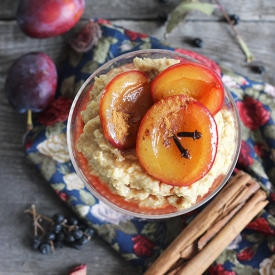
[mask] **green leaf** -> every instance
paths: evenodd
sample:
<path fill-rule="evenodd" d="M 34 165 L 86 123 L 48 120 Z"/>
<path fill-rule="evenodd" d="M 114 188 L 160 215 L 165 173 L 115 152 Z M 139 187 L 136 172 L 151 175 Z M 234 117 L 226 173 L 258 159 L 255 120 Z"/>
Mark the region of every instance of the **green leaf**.
<path fill-rule="evenodd" d="M 112 245 L 111 246 L 115 251 L 119 252 L 120 248 L 119 243 L 115 243 Z"/>
<path fill-rule="evenodd" d="M 91 206 L 95 204 L 96 202 L 94 196 L 88 192 L 84 190 L 80 190 L 79 192 L 81 200 L 82 200 L 84 204 Z"/>
<path fill-rule="evenodd" d="M 260 176 L 266 179 L 269 177 L 267 176 L 265 171 L 262 165 L 262 162 L 258 161 L 260 160 L 254 159 L 253 163 L 250 168 L 251 168 L 254 173 L 258 176 Z"/>
<path fill-rule="evenodd" d="M 79 215 L 80 216 L 83 218 L 88 214 L 90 210 L 90 206 L 85 205 L 81 204 L 77 204 L 75 207 L 76 211 Z"/>
<path fill-rule="evenodd" d="M 122 256 L 125 260 L 126 258 L 126 261 L 129 261 L 134 259 L 138 259 L 138 257 L 133 253 L 124 253 L 126 254 L 122 254 Z"/>
<path fill-rule="evenodd" d="M 54 160 L 50 157 L 44 155 L 39 152 L 35 152 L 37 153 L 30 153 L 28 156 L 29 159 L 35 164 L 41 165 L 40 166 L 40 170 L 42 175 L 45 179 L 49 181 L 52 176 L 56 173 L 56 161 Z"/>
<path fill-rule="evenodd" d="M 245 240 L 246 239 L 251 242 L 254 243 L 261 243 L 265 238 L 266 237 L 261 234 L 253 233 L 255 234 L 248 234 L 245 236 Z"/>
<path fill-rule="evenodd" d="M 57 191 L 61 191 L 65 188 L 65 184 L 63 183 L 59 183 L 55 184 L 51 184 L 52 188 Z"/>
<path fill-rule="evenodd" d="M 234 263 L 236 262 L 236 251 L 234 250 L 224 250 L 219 256 L 216 260 L 217 263 L 219 264 L 223 264 L 227 261 L 231 261 L 229 262 Z"/>
<path fill-rule="evenodd" d="M 101 63 L 105 63 L 106 60 L 110 49 L 111 45 L 117 43 L 118 40 L 115 38 L 109 37 L 107 38 L 101 37 L 98 42 L 94 50 L 93 55 L 95 61 L 101 64 Z"/>
<path fill-rule="evenodd" d="M 89 61 L 88 61 L 81 70 L 81 72 L 82 72 L 90 74 L 94 72 L 99 66 L 99 64 L 93 60 Z"/>
<path fill-rule="evenodd" d="M 142 234 L 146 236 L 150 236 L 148 235 L 153 234 L 156 232 L 158 225 L 159 227 L 158 223 L 154 222 L 150 222 L 146 224 L 142 230 L 141 233 Z"/>
<path fill-rule="evenodd" d="M 57 135 L 61 134 L 66 127 L 66 125 L 62 122 L 58 122 L 56 123 L 51 126 L 47 126 L 46 128 L 46 132 L 45 134 L 48 139 L 51 136 Z"/>
<path fill-rule="evenodd" d="M 66 96 L 70 98 L 74 98 L 75 94 L 75 75 L 72 75 L 72 76 L 65 78 L 61 84 L 60 91 L 60 93 L 64 96 Z"/>
<path fill-rule="evenodd" d="M 82 59 L 83 55 L 82 53 L 79 53 L 73 50 L 71 50 L 69 54 L 69 62 L 71 66 L 75 67 L 79 64 Z"/>
<path fill-rule="evenodd" d="M 267 220 L 269 225 L 273 227 L 275 227 L 275 217 L 272 215 L 268 215 Z"/>
<path fill-rule="evenodd" d="M 216 4 L 204 3 L 196 2 L 192 1 L 190 2 L 185 2 L 179 5 L 171 12 L 166 29 L 166 34 L 170 33 L 180 22 L 184 21 L 189 12 L 194 11 L 198 11 L 203 13 L 208 16 L 212 15 L 217 6 Z"/>
<path fill-rule="evenodd" d="M 98 234 L 107 242 L 111 244 L 114 239 L 116 236 L 116 231 L 114 227 L 110 224 L 105 224 L 103 225 L 98 227 Z"/>
<path fill-rule="evenodd" d="M 265 126 L 264 130 L 264 134 L 267 138 L 271 138 L 271 139 L 275 137 L 275 126 L 273 125 L 269 125 Z"/>
<path fill-rule="evenodd" d="M 130 235 L 137 234 L 138 232 L 136 226 L 130 221 L 126 221 L 128 222 L 120 222 L 119 225 L 115 225 L 115 228 L 126 234 Z"/>

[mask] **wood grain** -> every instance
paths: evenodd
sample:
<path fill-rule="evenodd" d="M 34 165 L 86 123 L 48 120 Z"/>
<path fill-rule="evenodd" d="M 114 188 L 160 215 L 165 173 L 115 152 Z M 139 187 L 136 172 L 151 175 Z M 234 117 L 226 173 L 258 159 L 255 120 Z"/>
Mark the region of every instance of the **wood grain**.
<path fill-rule="evenodd" d="M 35 168 L 26 160 L 21 142 L 25 129 L 26 115 L 16 113 L 10 106 L 4 94 L 4 83 L 8 69 L 14 60 L 23 54 L 33 51 L 43 51 L 48 54 L 57 62 L 66 43 L 66 35 L 42 40 L 29 38 L 21 32 L 15 19 L 15 12 L 19 0 L 1 0 L 0 5 L 0 147 L 0 182 L 1 186 L 0 201 L 0 275 L 31 275 L 42 274 L 55 275 L 60 274 L 65 275 L 72 266 L 82 263 L 88 263 L 88 274 L 134 274 L 138 274 L 134 267 L 126 262 L 104 242 L 96 237 L 81 251 L 70 249 L 61 249 L 51 256 L 45 256 L 33 251 L 28 244 L 28 237 L 31 233 L 31 218 L 23 214 L 23 210 L 33 203 L 37 205 L 39 211 L 46 215 L 51 215 L 59 211 L 67 213 L 69 209 L 60 200 Z M 254 74 L 245 61 L 245 56 L 236 41 L 232 31 L 219 12 L 210 17 L 195 13 L 189 15 L 185 23 L 180 25 L 171 33 L 166 41 L 169 45 L 193 50 L 205 55 L 219 63 L 254 79 L 263 80 L 275 85 L 275 2 L 268 0 L 241 0 L 237 1 L 221 0 L 222 5 L 230 13 L 235 13 L 240 16 L 241 22 L 237 28 L 258 62 L 262 63 L 267 71 L 262 75 Z M 181 0 L 172 0 L 162 3 L 156 0 L 142 0 L 132 1 L 124 0 L 102 1 L 86 0 L 86 7 L 83 22 L 91 17 L 101 17 L 111 20 L 114 24 L 122 26 L 132 30 L 145 33 L 164 40 L 165 25 L 158 20 L 159 13 L 164 12 L 169 13 Z M 199 49 L 191 46 L 189 41 L 195 37 L 201 37 L 204 41 L 204 47 Z"/>

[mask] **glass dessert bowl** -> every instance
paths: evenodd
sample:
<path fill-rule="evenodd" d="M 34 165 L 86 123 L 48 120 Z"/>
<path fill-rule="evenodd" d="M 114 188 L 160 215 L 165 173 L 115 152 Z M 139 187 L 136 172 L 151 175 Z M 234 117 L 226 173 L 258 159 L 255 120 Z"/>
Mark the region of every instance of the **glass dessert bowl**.
<path fill-rule="evenodd" d="M 214 196 L 225 185 L 233 171 L 240 151 L 240 125 L 239 116 L 233 98 L 222 82 L 220 77 L 208 67 L 188 56 L 168 50 L 141 50 L 122 55 L 108 62 L 95 71 L 82 86 L 75 98 L 71 108 L 68 121 L 67 136 L 70 155 L 75 170 L 89 191 L 100 200 L 117 211 L 137 217 L 151 219 L 169 218 L 189 212 L 202 205 Z"/>

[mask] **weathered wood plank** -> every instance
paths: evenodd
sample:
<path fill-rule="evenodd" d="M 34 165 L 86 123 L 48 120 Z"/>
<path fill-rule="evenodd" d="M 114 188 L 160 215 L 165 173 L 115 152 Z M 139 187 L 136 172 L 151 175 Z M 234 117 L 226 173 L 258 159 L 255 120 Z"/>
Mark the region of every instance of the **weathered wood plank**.
<path fill-rule="evenodd" d="M 146 33 L 155 37 L 174 47 L 180 47 L 198 52 L 212 59 L 221 65 L 225 65 L 235 71 L 256 79 L 263 80 L 275 85 L 275 64 L 273 61 L 275 56 L 274 47 L 274 43 L 271 43 L 269 39 L 275 36 L 275 22 L 270 22 L 266 21 L 262 22 L 243 22 L 236 28 L 239 32 L 255 57 L 255 61 L 262 63 L 267 69 L 264 75 L 258 75 L 252 72 L 246 61 L 245 56 L 236 40 L 234 35 L 228 24 L 224 22 L 220 23 L 209 21 L 188 21 L 179 25 L 169 36 L 167 40 L 164 39 L 165 25 L 155 21 L 112 20 L 114 24 L 136 31 Z M 25 36 L 18 27 L 16 21 L 9 21 L 8 23 L 0 22 L 0 34 L 3 39 L 0 40 L 0 52 L 6 52 L 0 60 L 0 81 L 3 81 L 9 67 L 15 59 L 24 54 L 33 51 L 43 51 L 50 55 L 56 62 L 61 55 L 62 51 L 66 45 L 65 36 L 61 36 L 47 39 L 35 39 Z M 189 41 L 198 36 L 204 40 L 204 48 L 194 48 Z"/>
<path fill-rule="evenodd" d="M 140 20 L 157 19 L 159 13 L 164 12 L 169 13 L 180 3 L 184 1 L 180 0 L 172 0 L 168 1 L 154 0 L 141 0 L 137 1 L 121 0 L 111 0 L 113 1 L 105 0 L 98 1 L 92 0 L 86 0 L 86 6 L 84 14 L 84 18 L 95 17 L 101 17 L 106 19 L 115 20 L 123 19 L 126 20 Z M 236 1 L 224 0 L 220 0 L 221 5 L 225 8 L 228 13 L 235 13 L 241 15 L 241 19 L 245 21 L 248 20 L 266 21 L 270 20 L 275 21 L 275 5 L 274 1 L 266 0 L 240 0 Z M 14 19 L 16 10 L 19 0 L 2 0 L 0 3 L 0 20 L 8 19 L 9 20 Z M 200 13 L 195 13 L 192 18 L 200 19 L 202 17 Z M 208 0 L 201 0 L 201 2 L 215 3 L 215 0 L 210 1 Z"/>
<path fill-rule="evenodd" d="M 43 51 L 47 53 L 57 62 L 66 44 L 66 35 L 47 39 L 33 39 L 26 36 L 21 32 L 15 20 L 15 10 L 19 0 L 1 0 L 0 5 L 0 128 L 0 184 L 1 188 L 0 199 L 0 274 L 31 275 L 42 274 L 55 275 L 60 274 L 65 275 L 68 269 L 73 266 L 82 263 L 88 263 L 89 274 L 113 274 L 138 274 L 133 267 L 127 263 L 103 241 L 96 237 L 81 251 L 70 249 L 61 249 L 53 256 L 45 256 L 33 251 L 28 244 L 28 237 L 31 233 L 31 218 L 21 214 L 31 203 L 35 203 L 40 211 L 47 215 L 51 215 L 58 211 L 68 213 L 69 209 L 60 200 L 35 168 L 26 160 L 21 143 L 22 136 L 25 131 L 25 124 L 26 118 L 24 114 L 17 114 L 10 106 L 4 94 L 4 83 L 7 71 L 15 59 L 25 53 L 33 51 Z M 274 52 L 275 22 L 275 2 L 268 0 L 241 0 L 237 1 L 219 0 L 229 13 L 237 13 L 241 18 L 241 22 L 237 28 L 257 60 L 263 62 L 267 72 L 262 76 L 252 73 L 246 65 L 244 54 L 236 42 L 233 34 L 227 23 L 222 22 L 220 12 L 210 17 L 195 13 L 188 16 L 186 23 L 182 24 L 173 31 L 166 42 L 173 46 L 194 50 L 209 57 L 216 61 L 250 77 L 264 80 L 275 85 L 275 56 Z M 181 0 L 171 0 L 161 4 L 158 0 L 144 0 L 134 1 L 124 0 L 102 1 L 86 0 L 86 7 L 83 21 L 90 17 L 100 17 L 112 20 L 113 23 L 135 31 L 146 33 L 163 40 L 164 26 L 157 19 L 159 12 L 170 12 Z M 192 47 L 188 41 L 196 36 L 204 39 L 204 47 L 200 49 Z"/>

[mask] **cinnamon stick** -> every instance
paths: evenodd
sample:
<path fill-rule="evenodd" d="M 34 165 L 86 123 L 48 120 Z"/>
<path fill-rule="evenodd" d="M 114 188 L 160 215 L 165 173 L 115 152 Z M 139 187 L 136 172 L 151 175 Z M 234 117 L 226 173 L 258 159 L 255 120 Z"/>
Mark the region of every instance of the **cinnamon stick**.
<path fill-rule="evenodd" d="M 230 206 L 230 202 L 232 202 L 232 198 L 236 198 L 242 189 L 246 187 L 247 183 L 251 178 L 250 176 L 242 171 L 241 171 L 227 183 L 226 188 L 222 189 L 222 190 L 195 218 L 177 237 L 169 246 L 160 256 L 149 268 L 144 275 L 161 275 L 166 273 L 170 268 L 181 256 L 181 251 L 183 251 L 189 246 L 193 244 L 200 236 L 204 234 L 220 215 L 224 213 Z"/>
<path fill-rule="evenodd" d="M 223 228 L 227 226 L 235 216 L 240 211 L 244 208 L 248 209 L 246 203 L 249 197 L 259 189 L 259 184 L 252 180 L 250 176 L 242 171 L 239 171 L 226 185 L 220 192 L 196 217 L 178 236 L 153 264 L 147 270 L 144 275 L 161 275 L 165 274 L 169 275 L 176 274 L 187 261 L 199 253 L 199 249 L 203 250 L 208 247 L 207 243 L 213 245 L 211 240 Z M 253 212 L 259 208 L 255 208 L 251 213 L 255 214 L 246 224 L 244 220 L 240 220 L 240 224 L 244 227 L 257 213 Z M 184 273 L 188 275 L 193 273 Z"/>
<path fill-rule="evenodd" d="M 219 219 L 217 219 L 214 225 L 210 227 L 206 233 L 199 239 L 198 244 L 198 250 L 200 250 L 206 245 L 208 241 L 212 239 L 227 222 L 243 207 L 246 200 L 261 187 L 259 185 L 255 180 L 250 180 L 247 185 L 247 188 L 243 188 L 239 195 L 236 198 L 236 200 L 230 208 L 228 212 L 226 212 L 226 215 L 222 215 Z"/>
<path fill-rule="evenodd" d="M 208 245 L 188 262 L 181 270 L 176 273 L 176 275 L 190 274 L 195 275 L 201 275 L 215 260 L 221 253 L 234 239 L 254 217 L 265 207 L 268 203 L 265 192 L 259 189 L 248 202 L 244 206 L 226 225 L 211 241 Z"/>

